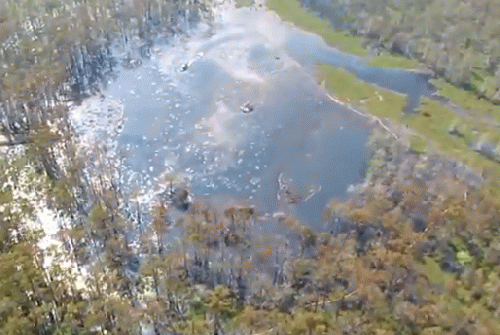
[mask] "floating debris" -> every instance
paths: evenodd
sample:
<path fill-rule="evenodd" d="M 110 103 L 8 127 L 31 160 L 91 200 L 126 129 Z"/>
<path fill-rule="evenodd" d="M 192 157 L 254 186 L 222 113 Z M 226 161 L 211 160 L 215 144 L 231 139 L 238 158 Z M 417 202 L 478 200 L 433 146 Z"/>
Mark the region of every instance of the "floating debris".
<path fill-rule="evenodd" d="M 127 57 L 122 60 L 122 67 L 124 67 L 126 69 L 135 69 L 142 65 L 142 60 L 133 58 L 129 55 Z"/>
<path fill-rule="evenodd" d="M 309 190 L 309 194 L 308 195 L 304 200 L 304 202 L 308 201 L 309 200 L 315 195 L 321 191 L 322 187 L 322 186 L 317 187 L 319 188 L 312 188 Z"/>
<path fill-rule="evenodd" d="M 254 106 L 251 105 L 250 102 L 246 102 L 245 104 L 240 107 L 240 110 L 244 113 L 249 113 L 253 111 L 254 110 Z"/>
<path fill-rule="evenodd" d="M 171 183 L 170 186 L 161 193 L 160 196 L 165 202 L 171 204 L 179 210 L 186 211 L 189 207 L 191 203 L 191 198 L 187 189 L 183 187 L 176 187 L 175 189 Z"/>
<path fill-rule="evenodd" d="M 461 130 L 458 124 L 453 124 L 449 127 L 448 132 L 449 134 L 458 136 L 459 137 L 463 137 L 464 135 L 462 129 Z"/>
<path fill-rule="evenodd" d="M 281 173 L 278 177 L 279 191 L 278 189 L 277 199 L 280 200 L 283 195 L 287 203 L 292 204 L 296 204 L 302 201 L 302 197 L 294 192 L 292 192 L 289 185 L 290 181 L 283 179 L 283 173 Z"/>

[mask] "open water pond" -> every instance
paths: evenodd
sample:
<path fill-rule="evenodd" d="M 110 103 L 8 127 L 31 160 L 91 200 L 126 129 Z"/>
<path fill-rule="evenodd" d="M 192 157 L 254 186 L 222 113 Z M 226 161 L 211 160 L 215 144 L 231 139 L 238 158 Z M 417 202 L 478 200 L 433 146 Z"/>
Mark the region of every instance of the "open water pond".
<path fill-rule="evenodd" d="M 122 112 L 119 132 L 110 135 L 116 142 L 117 148 L 125 153 L 124 163 L 129 173 L 127 183 L 139 181 L 146 190 L 154 190 L 170 172 L 186 182 L 193 197 L 199 199 L 214 195 L 253 202 L 260 213 L 288 212 L 292 210 L 302 219 L 317 227 L 322 224 L 322 209 L 332 197 L 344 198 L 349 185 L 361 182 L 366 172 L 368 153 L 367 141 L 372 126 L 369 120 L 330 100 L 313 79 L 314 63 L 325 63 L 343 67 L 365 80 L 409 95 L 411 101 L 431 92 L 425 76 L 407 71 L 366 67 L 366 61 L 340 53 L 325 45 L 319 37 L 301 31 L 282 21 L 272 12 L 258 7 L 237 9 L 225 4 L 217 9 L 214 26 L 200 24 L 187 34 L 155 43 L 150 56 L 137 68 L 120 70 L 117 77 L 109 83 L 103 98 L 92 97 L 85 105 L 88 113 L 114 105 Z M 303 199 L 291 207 L 283 197 L 277 198 L 280 174 L 288 181 L 292 191 Z M 251 113 L 243 113 L 240 107 L 249 101 L 254 109 Z"/>

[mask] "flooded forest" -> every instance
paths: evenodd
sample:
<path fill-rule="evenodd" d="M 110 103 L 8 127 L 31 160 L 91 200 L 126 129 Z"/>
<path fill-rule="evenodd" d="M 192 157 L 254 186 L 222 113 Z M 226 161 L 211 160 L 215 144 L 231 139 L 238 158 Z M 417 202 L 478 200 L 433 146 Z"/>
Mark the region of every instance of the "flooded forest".
<path fill-rule="evenodd" d="M 359 334 L 500 335 L 500 0 L 0 0 L 0 335 L 282 335 Z"/>

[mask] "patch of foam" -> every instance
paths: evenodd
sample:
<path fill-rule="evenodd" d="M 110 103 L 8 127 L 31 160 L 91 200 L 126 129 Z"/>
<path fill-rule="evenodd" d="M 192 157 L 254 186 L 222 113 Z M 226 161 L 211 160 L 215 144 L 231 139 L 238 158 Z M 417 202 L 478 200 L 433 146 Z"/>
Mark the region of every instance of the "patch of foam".
<path fill-rule="evenodd" d="M 94 96 L 84 100 L 80 105 L 70 107 L 70 115 L 71 121 L 76 131 L 79 135 L 83 145 L 91 146 L 96 142 L 98 137 L 104 134 L 113 137 L 119 134 L 123 128 L 124 122 L 124 107 L 121 101 L 110 97 L 104 98 Z"/>

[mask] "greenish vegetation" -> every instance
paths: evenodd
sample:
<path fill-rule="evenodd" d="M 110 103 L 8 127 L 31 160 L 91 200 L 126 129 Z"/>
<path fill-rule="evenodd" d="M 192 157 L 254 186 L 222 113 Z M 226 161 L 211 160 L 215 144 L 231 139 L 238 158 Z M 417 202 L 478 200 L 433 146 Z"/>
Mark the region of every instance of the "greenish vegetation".
<path fill-rule="evenodd" d="M 427 275 L 430 281 L 436 284 L 444 284 L 453 278 L 453 274 L 445 271 L 441 268 L 439 260 L 428 257 L 417 263 L 418 268 Z"/>
<path fill-rule="evenodd" d="M 472 146 L 475 142 L 484 141 L 491 143 L 495 148 L 500 140 L 500 133 L 496 127 L 483 125 L 485 124 L 467 118 L 467 120 L 460 118 L 449 110 L 438 103 L 427 98 L 423 98 L 419 110 L 419 114 L 411 117 L 406 121 L 410 128 L 427 138 L 438 144 L 440 149 L 444 150 L 458 158 L 469 166 L 487 172 L 489 176 L 488 181 L 490 190 L 496 193 L 500 192 L 500 164 L 494 159 L 496 158 L 474 150 Z M 454 135 L 450 134 L 450 127 L 457 124 L 460 129 L 460 135 Z"/>
<path fill-rule="evenodd" d="M 333 30 L 327 21 L 321 18 L 314 12 L 302 6 L 298 0 L 266 0 L 266 6 L 270 9 L 275 11 L 285 20 L 290 21 L 302 28 L 319 35 L 324 39 L 326 43 L 343 51 L 360 56 L 367 56 L 370 54 L 364 47 L 363 49 L 364 38 L 353 35 L 347 32 L 337 31 Z"/>
<path fill-rule="evenodd" d="M 400 56 L 396 56 L 388 54 L 383 54 L 378 56 L 368 63 L 369 66 L 380 67 L 407 68 L 414 69 L 420 67 L 419 62 L 413 59 L 409 59 L 405 57 Z"/>
<path fill-rule="evenodd" d="M 479 121 L 483 120 L 487 123 L 492 123 L 487 120 L 491 120 L 496 123 L 500 124 L 500 106 L 494 104 L 490 101 L 480 98 L 471 92 L 459 88 L 441 79 L 433 81 L 433 84 L 440 90 L 440 94 L 449 99 L 455 103 L 472 117 Z"/>
<path fill-rule="evenodd" d="M 358 108 L 363 108 L 375 116 L 388 119 L 399 124 L 404 124 L 414 131 L 420 136 L 411 137 L 410 146 L 417 152 L 425 152 L 426 145 L 423 139 L 430 140 L 438 145 L 440 150 L 443 150 L 457 157 L 468 165 L 475 168 L 486 169 L 500 179 L 500 165 L 489 157 L 476 151 L 472 147 L 473 143 L 482 140 L 491 141 L 495 147 L 500 140 L 500 132 L 495 127 L 470 119 L 463 119 L 439 103 L 423 97 L 417 114 L 408 116 L 403 113 L 403 108 L 406 102 L 405 96 L 364 82 L 343 69 L 325 65 L 318 67 L 320 81 L 324 81 L 327 90 L 343 101 L 351 104 Z M 455 135 L 449 133 L 452 126 L 456 127 L 459 134 Z"/>
<path fill-rule="evenodd" d="M 458 121 L 457 116 L 447 109 L 436 102 L 424 97 L 421 101 L 418 112 L 418 114 L 408 117 L 405 121 L 409 127 L 425 137 L 437 143 L 446 151 L 452 153 L 460 153 L 473 151 L 466 144 L 465 137 L 463 138 L 449 134 L 449 129 L 452 124 L 457 122 L 461 124 L 466 122 L 462 120 Z M 469 132 L 466 136 L 470 136 Z"/>
<path fill-rule="evenodd" d="M 314 4 L 325 12 L 330 8 L 332 12 L 342 10 L 350 29 L 359 35 L 367 37 L 370 48 L 416 60 L 435 70 L 438 74 L 457 87 L 465 88 L 492 101 L 500 101 L 500 49 L 498 17 L 500 16 L 500 3 L 495 0 L 465 1 L 459 0 L 432 0 L 423 2 L 410 0 L 392 1 L 354 0 L 339 1 L 329 0 L 317 0 Z M 388 66 L 399 63 L 396 59 L 383 59 L 377 61 Z"/>
<path fill-rule="evenodd" d="M 237 8 L 253 6 L 255 4 L 255 0 L 236 0 L 236 6 Z"/>
<path fill-rule="evenodd" d="M 440 144 L 446 151 L 460 153 L 461 157 L 470 163 L 479 161 L 472 158 L 477 155 L 472 154 L 472 150 L 467 143 L 478 141 L 482 138 L 496 144 L 500 139 L 500 132 L 492 126 L 487 126 L 480 122 L 477 122 L 472 119 L 465 119 L 461 118 L 439 103 L 423 97 L 419 109 L 419 114 L 412 117 L 408 118 L 408 125 L 420 133 Z M 450 127 L 456 125 L 460 128 L 458 136 L 450 134 Z M 471 165 L 476 166 L 476 164 Z"/>
<path fill-rule="evenodd" d="M 456 152 L 460 150 L 472 151 L 466 145 L 464 140 L 460 138 L 453 138 L 448 131 L 450 126 L 458 120 L 457 116 L 439 104 L 426 98 L 423 98 L 418 115 L 408 117 L 404 115 L 403 108 L 406 102 L 406 96 L 367 83 L 357 78 L 352 74 L 343 69 L 322 64 L 319 68 L 319 78 L 325 82 L 326 89 L 331 92 L 342 101 L 352 104 L 356 107 L 364 108 L 370 113 L 378 117 L 387 118 L 399 124 L 406 124 L 418 133 L 442 145 L 445 150 L 451 152 Z M 461 120 L 462 124 L 467 122 Z"/>
<path fill-rule="evenodd" d="M 354 105 L 359 107 L 363 106 L 371 113 L 379 117 L 388 118 L 396 120 L 401 120 L 403 116 L 402 111 L 406 103 L 406 96 L 389 90 L 384 89 L 374 85 L 368 84 L 357 78 L 347 71 L 341 68 L 324 65 L 318 67 L 318 75 L 320 80 L 324 82 L 327 90 L 335 94 L 340 100 Z"/>
<path fill-rule="evenodd" d="M 423 138 L 419 136 L 414 135 L 410 137 L 409 149 L 413 152 L 419 154 L 423 154 L 427 152 L 427 143 Z"/>
<path fill-rule="evenodd" d="M 425 152 L 427 146 L 424 142 L 429 140 L 438 145 L 438 148 L 458 158 L 467 165 L 491 173 L 490 185 L 497 185 L 496 180 L 500 180 L 500 165 L 495 158 L 477 151 L 473 147 L 474 143 L 484 141 L 491 143 L 495 148 L 500 141 L 500 131 L 492 125 L 486 124 L 473 118 L 462 118 L 439 103 L 423 97 L 417 114 L 407 116 L 402 112 L 406 101 L 405 96 L 364 82 L 343 69 L 325 65 L 318 67 L 320 81 L 324 81 L 327 90 L 332 93 L 342 101 L 352 104 L 356 107 L 365 109 L 370 113 L 378 117 L 386 118 L 398 124 L 405 125 L 419 135 L 411 138 L 410 145 L 417 152 Z M 456 128 L 457 134 L 450 134 L 451 127 Z M 448 84 L 450 88 L 454 88 Z"/>

